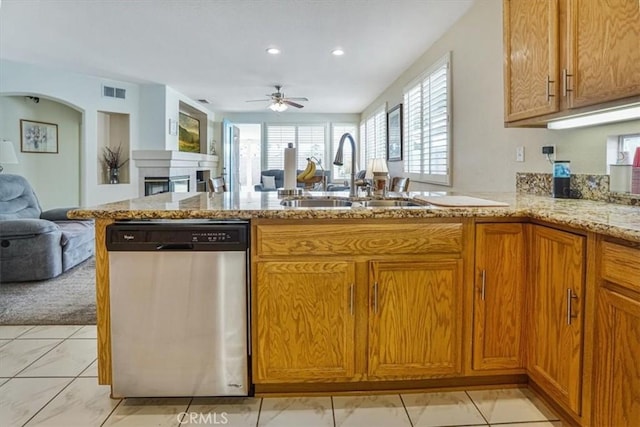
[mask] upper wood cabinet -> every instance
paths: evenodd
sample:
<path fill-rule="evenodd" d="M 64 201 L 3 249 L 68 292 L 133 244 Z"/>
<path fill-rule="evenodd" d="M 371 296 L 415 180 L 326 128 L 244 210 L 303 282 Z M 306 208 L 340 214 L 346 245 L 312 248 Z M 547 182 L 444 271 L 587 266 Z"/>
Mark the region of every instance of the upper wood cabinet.
<path fill-rule="evenodd" d="M 558 85 L 558 0 L 505 0 L 503 10 L 504 34 L 504 73 L 505 121 L 510 122 L 556 112 L 559 108 Z"/>
<path fill-rule="evenodd" d="M 297 382 L 340 379 L 347 380 L 354 376 L 354 344 L 355 336 L 354 317 L 355 263 L 335 261 L 322 262 L 274 261 L 257 263 L 257 270 L 257 324 L 257 368 L 254 373 L 256 383 L 282 382 Z"/>
<path fill-rule="evenodd" d="M 617 102 L 633 101 L 640 96 L 640 3 L 636 0 L 583 1 L 578 0 L 503 0 L 505 122 L 510 123 L 522 121 L 522 125 L 543 124 L 547 120 L 577 113 L 587 112 Z"/>
<path fill-rule="evenodd" d="M 488 370 L 493 371 L 523 368 L 522 334 L 525 286 L 526 282 L 526 249 L 523 223 L 500 223 L 498 224 L 477 224 L 476 232 L 475 284 L 473 302 L 473 345 L 472 366 L 474 370 Z"/>
<path fill-rule="evenodd" d="M 462 322 L 462 260 L 453 259 L 429 262 L 370 262 L 369 350 L 368 378 L 382 379 L 426 377 L 461 374 Z"/>
<path fill-rule="evenodd" d="M 529 354 L 527 366 L 530 377 L 552 397 L 577 415 L 581 414 L 582 369 L 583 339 L 585 263 L 585 237 L 541 226 L 535 225 L 532 233 L 531 274 L 532 278 L 529 296 Z"/>

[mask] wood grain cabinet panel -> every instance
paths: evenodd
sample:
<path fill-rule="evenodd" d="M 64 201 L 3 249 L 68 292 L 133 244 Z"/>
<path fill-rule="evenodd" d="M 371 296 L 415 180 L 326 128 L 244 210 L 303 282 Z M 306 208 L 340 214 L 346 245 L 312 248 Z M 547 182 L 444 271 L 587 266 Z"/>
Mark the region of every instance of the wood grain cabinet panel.
<path fill-rule="evenodd" d="M 523 368 L 522 351 L 522 334 L 525 284 L 526 280 L 526 251 L 523 224 L 480 224 L 476 226 L 476 265 L 474 295 L 473 326 L 473 355 L 472 366 L 474 370 L 493 370 Z"/>
<path fill-rule="evenodd" d="M 351 262 L 296 262 L 275 261 L 257 263 L 257 277 L 254 282 L 257 289 L 257 345 L 253 379 L 257 383 L 284 382 L 301 382 L 331 380 L 350 380 L 354 375 L 354 345 L 355 335 L 354 320 L 355 264 Z"/>
<path fill-rule="evenodd" d="M 570 93 L 568 100 L 570 109 L 633 96 L 640 95 L 640 2 L 636 0 L 617 0 L 597 1 L 569 0 L 569 10 L 568 53 L 569 59 L 568 72 L 570 76 L 568 82 Z"/>
<path fill-rule="evenodd" d="M 368 375 L 370 379 L 423 378 L 461 374 L 462 282 L 462 261 L 458 259 L 433 262 L 370 262 L 369 353 Z"/>
<path fill-rule="evenodd" d="M 505 121 L 510 122 L 556 112 L 559 107 L 558 84 L 559 72 L 557 51 L 558 47 L 558 0 L 505 0 L 503 4 L 504 36 Z"/>
<path fill-rule="evenodd" d="M 605 241 L 602 244 L 602 276 L 604 279 L 617 284 L 635 292 L 640 293 L 640 249 Z"/>
<path fill-rule="evenodd" d="M 584 305 L 585 237 L 541 226 L 534 226 L 532 236 L 532 280 L 530 294 L 530 322 L 528 371 L 531 378 L 553 398 L 577 414 L 581 415 L 583 317 Z"/>

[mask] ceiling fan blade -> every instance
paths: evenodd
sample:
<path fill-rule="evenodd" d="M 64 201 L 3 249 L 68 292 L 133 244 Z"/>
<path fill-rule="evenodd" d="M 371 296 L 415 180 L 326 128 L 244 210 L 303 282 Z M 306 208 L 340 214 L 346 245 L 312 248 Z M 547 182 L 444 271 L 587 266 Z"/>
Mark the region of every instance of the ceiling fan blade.
<path fill-rule="evenodd" d="M 295 102 L 293 102 L 289 99 L 284 99 L 282 102 L 288 105 L 292 106 L 296 108 L 303 108 L 304 106 Z"/>
<path fill-rule="evenodd" d="M 285 99 L 296 101 L 309 101 L 309 99 L 305 97 L 288 97 Z"/>
<path fill-rule="evenodd" d="M 247 100 L 244 102 L 267 102 L 272 100 L 270 99 L 260 99 L 256 100 Z"/>

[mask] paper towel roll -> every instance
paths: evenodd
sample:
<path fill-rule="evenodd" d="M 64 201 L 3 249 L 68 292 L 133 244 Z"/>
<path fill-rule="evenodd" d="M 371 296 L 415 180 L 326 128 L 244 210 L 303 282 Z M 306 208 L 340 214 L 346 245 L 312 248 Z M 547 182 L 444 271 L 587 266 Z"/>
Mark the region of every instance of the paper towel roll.
<path fill-rule="evenodd" d="M 284 149 L 284 189 L 296 189 L 297 166 L 296 162 L 297 150 L 289 143 L 289 147 Z"/>

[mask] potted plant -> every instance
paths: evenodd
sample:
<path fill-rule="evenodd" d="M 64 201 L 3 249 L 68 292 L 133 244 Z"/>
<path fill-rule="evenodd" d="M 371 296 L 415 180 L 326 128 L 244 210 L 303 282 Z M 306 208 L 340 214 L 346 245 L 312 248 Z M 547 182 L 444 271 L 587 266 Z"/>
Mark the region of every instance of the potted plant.
<path fill-rule="evenodd" d="M 121 146 L 116 147 L 118 148 L 113 149 L 109 147 L 104 147 L 103 152 L 103 161 L 108 168 L 109 184 L 119 184 L 119 168 L 126 164 L 128 161 L 128 159 L 122 160 Z"/>

